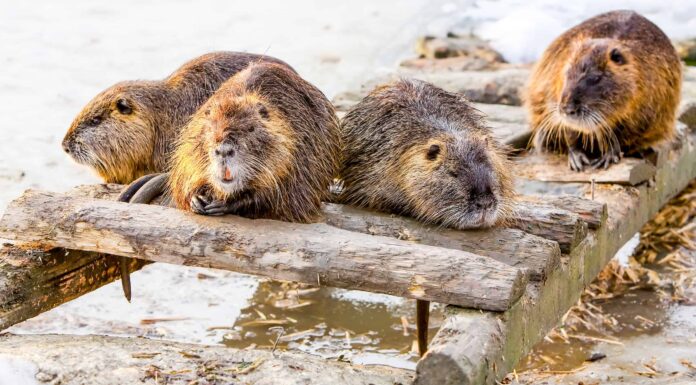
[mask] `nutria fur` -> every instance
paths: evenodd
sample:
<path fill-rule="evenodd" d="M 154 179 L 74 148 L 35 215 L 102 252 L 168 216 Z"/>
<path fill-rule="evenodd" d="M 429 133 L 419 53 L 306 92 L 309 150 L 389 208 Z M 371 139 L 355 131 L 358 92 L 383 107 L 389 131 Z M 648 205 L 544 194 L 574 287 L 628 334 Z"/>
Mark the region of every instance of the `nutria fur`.
<path fill-rule="evenodd" d="M 587 165 L 606 168 L 620 159 L 622 153 L 635 153 L 674 136 L 675 118 L 680 96 L 681 78 L 681 63 L 670 41 L 658 27 L 642 16 L 632 11 L 615 11 L 596 16 L 568 30 L 551 43 L 536 66 L 530 79 L 526 100 L 534 135 L 533 145 L 537 148 L 568 152 L 570 169 L 580 171 Z"/>
<path fill-rule="evenodd" d="M 202 106 L 182 132 L 173 155 L 169 188 L 171 196 L 177 207 L 202 214 L 213 215 L 232 213 L 254 218 L 268 218 L 299 222 L 310 222 L 318 214 L 322 201 L 328 194 L 328 187 L 338 171 L 341 152 L 339 124 L 332 105 L 318 89 L 284 66 L 268 63 L 254 63 L 230 79 Z"/>
<path fill-rule="evenodd" d="M 89 102 L 74 120 L 63 141 L 63 147 L 77 162 L 92 167 L 108 183 L 128 183 L 145 174 L 166 171 L 173 142 L 180 129 L 184 126 L 190 117 L 215 91 L 226 80 L 253 62 L 261 61 L 278 63 L 289 66 L 278 59 L 261 55 L 233 52 L 217 52 L 204 55 L 189 61 L 165 79 L 156 81 L 126 81 L 118 83 L 102 92 Z"/>
<path fill-rule="evenodd" d="M 340 174 L 344 184 L 339 200 L 345 203 L 411 216 L 423 221 L 461 229 L 491 226 L 507 218 L 514 194 L 509 165 L 502 149 L 493 139 L 480 114 L 462 96 L 445 91 L 425 82 L 413 80 L 402 80 L 377 88 L 350 110 L 342 121 L 342 131 L 345 150 L 344 165 Z"/>

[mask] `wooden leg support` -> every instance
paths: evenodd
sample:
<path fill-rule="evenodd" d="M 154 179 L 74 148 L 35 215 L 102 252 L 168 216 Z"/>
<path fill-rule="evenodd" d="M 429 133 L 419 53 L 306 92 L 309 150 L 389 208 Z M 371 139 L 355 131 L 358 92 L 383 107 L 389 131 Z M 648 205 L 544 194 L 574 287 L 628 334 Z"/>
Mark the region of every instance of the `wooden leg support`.
<path fill-rule="evenodd" d="M 418 347 L 420 356 L 423 356 L 427 350 L 428 346 L 428 327 L 430 311 L 430 301 L 420 300 L 416 300 L 416 315 L 417 335 Z"/>

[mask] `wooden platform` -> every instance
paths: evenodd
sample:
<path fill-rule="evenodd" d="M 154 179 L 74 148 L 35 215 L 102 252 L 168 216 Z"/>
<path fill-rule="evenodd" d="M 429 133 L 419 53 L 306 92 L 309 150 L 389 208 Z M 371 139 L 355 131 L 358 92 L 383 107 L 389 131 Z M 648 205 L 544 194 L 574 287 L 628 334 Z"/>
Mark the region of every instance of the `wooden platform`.
<path fill-rule="evenodd" d="M 522 176 L 519 191 L 544 191 L 542 195 L 520 195 L 512 226 L 488 231 L 458 231 L 425 225 L 411 219 L 334 204 L 325 204 L 320 222 L 308 225 L 246 219 L 237 217 L 207 218 L 165 207 L 113 202 L 123 186 L 113 185 L 83 186 L 63 194 L 30 190 L 9 205 L 0 223 L 0 237 L 13 242 L 0 248 L 0 330 L 34 316 L 119 278 L 115 256 L 135 257 L 130 266 L 133 271 L 152 261 L 211 267 L 318 285 L 370 291 L 450 304 L 445 321 L 418 365 L 415 384 L 494 384 L 556 324 L 615 252 L 669 199 L 696 177 L 696 135 L 686 123 L 680 123 L 681 139 L 648 159 L 627 159 L 607 170 L 572 174 L 561 157 L 526 155 L 517 160 L 516 173 Z M 478 104 L 478 108 L 488 115 L 491 126 L 502 141 L 522 148 L 530 135 L 520 106 Z M 571 195 L 554 195 L 559 186 L 570 186 Z"/>

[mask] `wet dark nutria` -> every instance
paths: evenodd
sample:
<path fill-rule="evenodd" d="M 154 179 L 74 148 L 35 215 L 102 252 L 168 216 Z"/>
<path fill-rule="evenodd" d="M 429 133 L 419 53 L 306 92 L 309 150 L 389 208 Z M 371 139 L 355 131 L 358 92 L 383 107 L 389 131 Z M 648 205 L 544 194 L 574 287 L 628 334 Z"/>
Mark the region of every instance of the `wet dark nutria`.
<path fill-rule="evenodd" d="M 182 132 L 173 155 L 169 187 L 172 198 L 177 207 L 207 215 L 219 215 L 230 213 L 256 218 L 269 218 L 307 223 L 315 218 L 321 207 L 321 201 L 328 196 L 328 188 L 340 165 L 341 146 L 339 124 L 332 105 L 320 91 L 287 67 L 269 63 L 254 63 L 230 79 L 202 106 Z"/>
<path fill-rule="evenodd" d="M 549 46 L 536 66 L 530 79 L 526 103 L 529 111 L 534 134 L 533 145 L 537 148 L 567 152 L 570 169 L 580 171 L 586 166 L 607 168 L 611 163 L 618 163 L 623 153 L 636 153 L 656 143 L 673 138 L 676 110 L 679 102 L 681 83 L 681 63 L 670 41 L 658 27 L 642 16 L 632 11 L 615 11 L 596 16 L 572 28 L 560 36 Z"/>
<path fill-rule="evenodd" d="M 344 203 L 412 216 L 422 221 L 460 229 L 486 227 L 499 223 L 507 218 L 514 194 L 509 165 L 503 150 L 491 136 L 490 130 L 485 127 L 482 117 L 462 96 L 445 91 L 425 82 L 413 80 L 402 80 L 377 88 L 350 110 L 342 121 L 342 132 L 345 149 L 344 164 L 340 175 L 345 185 L 339 199 Z"/>
<path fill-rule="evenodd" d="M 177 134 L 191 116 L 218 88 L 223 82 L 253 62 L 274 62 L 290 67 L 278 59 L 267 56 L 235 52 L 216 52 L 201 56 L 186 63 L 165 79 L 156 81 L 127 81 L 118 83 L 102 92 L 86 105 L 75 119 L 64 138 L 62 145 L 65 151 L 77 162 L 92 167 L 106 182 L 128 183 L 146 174 L 166 171 L 170 152 Z"/>

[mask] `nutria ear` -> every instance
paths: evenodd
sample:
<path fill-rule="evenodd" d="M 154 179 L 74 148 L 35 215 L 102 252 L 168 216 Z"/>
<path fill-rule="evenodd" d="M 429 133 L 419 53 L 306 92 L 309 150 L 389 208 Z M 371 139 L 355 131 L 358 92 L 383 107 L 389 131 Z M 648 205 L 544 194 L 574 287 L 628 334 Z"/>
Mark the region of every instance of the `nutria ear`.
<path fill-rule="evenodd" d="M 611 50 L 610 55 L 610 60 L 615 63 L 620 65 L 625 64 L 625 59 L 622 53 L 616 48 L 615 48 Z"/>
<path fill-rule="evenodd" d="M 118 110 L 121 114 L 127 115 L 132 113 L 132 108 L 127 100 L 123 99 L 119 99 L 116 103 L 116 106 Z"/>
<path fill-rule="evenodd" d="M 429 148 L 426 156 L 428 160 L 435 160 L 440 152 L 440 146 L 436 144 L 432 144 Z"/>
<path fill-rule="evenodd" d="M 269 113 L 267 109 L 263 104 L 259 103 L 257 106 L 257 109 L 260 116 L 264 119 L 269 119 Z"/>

